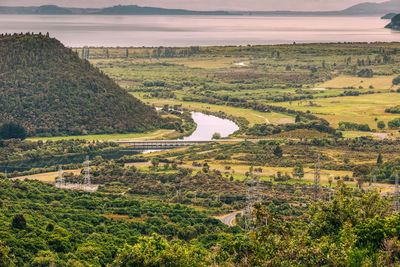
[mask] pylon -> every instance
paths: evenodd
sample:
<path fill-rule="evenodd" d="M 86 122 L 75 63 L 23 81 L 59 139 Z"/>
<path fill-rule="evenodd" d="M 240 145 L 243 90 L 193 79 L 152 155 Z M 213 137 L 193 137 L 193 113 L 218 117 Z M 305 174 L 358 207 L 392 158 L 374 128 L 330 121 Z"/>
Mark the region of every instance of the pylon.
<path fill-rule="evenodd" d="M 83 184 L 89 186 L 91 185 L 90 170 L 90 164 L 89 155 L 88 157 L 87 155 L 86 160 L 84 163 L 85 166 L 84 171 L 84 180 Z"/>
<path fill-rule="evenodd" d="M 314 174 L 314 181 L 315 199 L 317 199 L 319 194 L 320 188 L 320 153 L 317 153 L 316 158 Z"/>
<path fill-rule="evenodd" d="M 56 187 L 62 188 L 65 187 L 66 184 L 65 179 L 63 176 L 63 170 L 61 165 L 60 164 L 58 174 L 58 178 L 56 180 Z"/>

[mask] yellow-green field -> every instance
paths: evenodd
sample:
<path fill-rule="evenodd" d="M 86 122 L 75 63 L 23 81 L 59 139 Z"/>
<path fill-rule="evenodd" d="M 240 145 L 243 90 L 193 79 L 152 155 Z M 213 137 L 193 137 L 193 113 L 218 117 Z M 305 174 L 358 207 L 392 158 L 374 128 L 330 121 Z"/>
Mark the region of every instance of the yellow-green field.
<path fill-rule="evenodd" d="M 310 111 L 318 116 L 327 120 L 333 124 L 333 126 L 337 127 L 340 121 L 345 121 L 359 123 L 368 123 L 371 128 L 377 128 L 375 118 L 382 120 L 386 123 L 390 120 L 400 117 L 400 115 L 392 114 L 384 112 L 386 108 L 400 104 L 400 93 L 385 93 L 379 94 L 353 96 L 316 99 L 312 100 L 313 104 L 312 107 L 308 101 L 296 101 L 291 103 L 287 102 L 278 104 L 282 106 L 297 110 L 305 111 Z"/>
<path fill-rule="evenodd" d="M 244 63 L 244 67 L 250 63 L 248 58 L 231 57 L 191 57 L 189 58 L 164 58 L 160 59 L 154 58 L 141 58 L 133 60 L 136 63 L 154 63 L 161 62 L 171 64 L 183 65 L 183 66 L 191 68 L 212 69 L 218 69 L 234 67 L 240 68 L 241 64 L 236 63 Z M 123 59 L 120 58 L 116 59 L 91 59 L 90 61 L 94 64 L 101 62 L 115 63 L 128 62 L 132 62 L 132 59 Z"/>
<path fill-rule="evenodd" d="M 153 132 L 147 133 L 138 133 L 116 134 L 111 134 L 93 135 L 71 136 L 46 137 L 35 138 L 31 138 L 28 140 L 35 141 L 40 141 L 38 140 L 47 141 L 68 140 L 73 139 L 77 139 L 95 141 L 99 140 L 100 141 L 128 140 L 142 140 L 161 139 L 165 139 L 174 135 L 175 131 L 173 130 L 158 130 Z"/>
<path fill-rule="evenodd" d="M 396 77 L 396 75 L 388 76 L 377 76 L 370 78 L 365 78 L 346 75 L 342 75 L 324 83 L 318 84 L 317 88 L 323 88 L 342 89 L 352 87 L 358 89 L 360 86 L 367 89 L 371 86 L 375 89 L 390 89 L 394 88 L 392 84 L 392 80 Z"/>
<path fill-rule="evenodd" d="M 43 173 L 30 175 L 13 178 L 11 179 L 16 180 L 24 180 L 26 179 L 31 180 L 36 180 L 47 183 L 54 183 L 56 178 L 60 175 L 59 174 L 58 172 L 50 172 L 46 173 Z M 68 170 L 64 172 L 78 174 L 82 171 L 79 169 L 75 170 Z"/>

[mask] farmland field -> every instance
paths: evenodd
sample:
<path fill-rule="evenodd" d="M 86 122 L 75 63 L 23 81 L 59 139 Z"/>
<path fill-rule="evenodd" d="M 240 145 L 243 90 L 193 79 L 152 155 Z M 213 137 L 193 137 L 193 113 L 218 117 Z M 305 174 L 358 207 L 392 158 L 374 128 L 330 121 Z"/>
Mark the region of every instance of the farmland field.
<path fill-rule="evenodd" d="M 346 121 L 360 123 L 367 123 L 372 128 L 376 128 L 376 119 L 387 122 L 400 117 L 399 114 L 395 114 L 385 113 L 385 109 L 393 106 L 400 102 L 400 93 L 383 93 L 381 94 L 377 94 L 354 96 L 315 99 L 311 101 L 297 101 L 290 103 L 288 102 L 280 103 L 281 106 L 303 111 L 309 111 L 314 114 L 327 120 L 337 127 L 340 121 Z"/>

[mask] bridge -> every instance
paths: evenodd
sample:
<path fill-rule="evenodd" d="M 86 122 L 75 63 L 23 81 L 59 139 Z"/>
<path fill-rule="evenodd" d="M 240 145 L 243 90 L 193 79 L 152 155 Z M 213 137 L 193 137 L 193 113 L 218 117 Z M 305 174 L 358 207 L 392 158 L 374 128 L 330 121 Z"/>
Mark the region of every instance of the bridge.
<path fill-rule="evenodd" d="M 245 140 L 239 139 L 241 140 L 235 139 L 221 139 L 219 140 L 164 140 L 157 140 L 135 141 L 115 141 L 115 142 L 120 144 L 121 145 L 129 147 L 131 149 L 168 149 L 182 147 L 186 147 L 196 145 L 212 143 L 229 142 L 240 142 Z"/>

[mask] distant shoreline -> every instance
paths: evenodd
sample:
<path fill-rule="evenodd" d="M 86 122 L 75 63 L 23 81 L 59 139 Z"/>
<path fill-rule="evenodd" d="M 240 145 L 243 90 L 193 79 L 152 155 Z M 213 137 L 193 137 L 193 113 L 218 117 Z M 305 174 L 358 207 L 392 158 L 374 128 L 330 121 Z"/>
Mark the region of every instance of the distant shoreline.
<path fill-rule="evenodd" d="M 376 16 L 383 16 L 389 12 L 381 10 L 369 9 L 358 9 L 354 7 L 339 11 L 225 11 L 221 10 L 213 11 L 198 11 L 182 9 L 171 9 L 152 7 L 144 7 L 133 5 L 121 6 L 121 5 L 103 8 L 79 8 L 61 7 L 54 5 L 46 5 L 42 6 L 17 7 L 13 6 L 0 6 L 0 14 L 5 15 L 122 15 L 131 16 L 146 15 L 150 16 L 152 15 L 189 16 L 273 16 L 302 17 L 325 16 L 329 17 L 342 16 L 367 17 Z"/>

